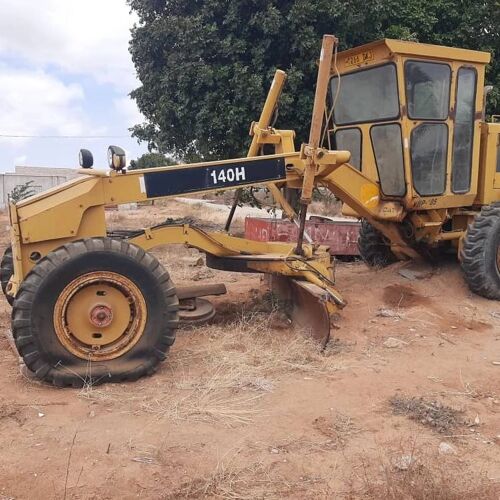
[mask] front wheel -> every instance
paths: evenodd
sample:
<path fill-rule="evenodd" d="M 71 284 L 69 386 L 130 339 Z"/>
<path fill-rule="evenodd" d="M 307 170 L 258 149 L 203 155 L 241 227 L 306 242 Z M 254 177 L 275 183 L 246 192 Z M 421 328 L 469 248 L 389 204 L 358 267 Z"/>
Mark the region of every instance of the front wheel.
<path fill-rule="evenodd" d="M 361 258 L 368 266 L 380 268 L 387 266 L 397 260 L 390 247 L 390 243 L 378 230 L 365 220 L 362 220 L 358 240 L 358 247 Z"/>
<path fill-rule="evenodd" d="M 2 291 L 4 294 L 8 303 L 12 306 L 14 299 L 11 295 L 7 294 L 7 287 L 10 280 L 14 272 L 14 265 L 13 260 L 12 249 L 9 245 L 6 249 L 0 263 L 0 280 Z"/>
<path fill-rule="evenodd" d="M 500 204 L 496 203 L 482 208 L 481 213 L 475 217 L 473 223 L 469 225 L 463 244 L 461 256 L 461 263 L 465 278 L 471 291 L 486 298 L 500 300 Z"/>
<path fill-rule="evenodd" d="M 14 302 L 12 317 L 12 329 L 17 348 L 26 365 L 38 378 L 59 386 L 73 386 L 78 387 L 110 381 L 134 380 L 154 372 L 174 341 L 178 318 L 178 301 L 173 284 L 167 272 L 155 257 L 135 245 L 109 238 L 92 238 L 69 243 L 50 253 L 36 265 L 22 283 Z"/>

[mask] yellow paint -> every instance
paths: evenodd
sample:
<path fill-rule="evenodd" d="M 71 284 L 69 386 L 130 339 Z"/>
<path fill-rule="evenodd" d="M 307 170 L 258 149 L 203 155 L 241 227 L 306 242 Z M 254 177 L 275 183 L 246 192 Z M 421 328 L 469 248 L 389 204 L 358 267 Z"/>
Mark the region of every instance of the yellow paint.
<path fill-rule="evenodd" d="M 380 193 L 376 186 L 368 183 L 361 186 L 361 199 L 364 205 L 368 208 L 373 208 L 377 206 L 380 200 Z"/>

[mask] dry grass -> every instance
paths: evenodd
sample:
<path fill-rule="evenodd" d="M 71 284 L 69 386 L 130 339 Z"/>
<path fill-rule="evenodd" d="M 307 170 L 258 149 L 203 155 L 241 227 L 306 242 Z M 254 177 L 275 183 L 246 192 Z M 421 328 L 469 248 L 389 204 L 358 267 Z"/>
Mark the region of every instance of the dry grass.
<path fill-rule="evenodd" d="M 102 404 L 125 405 L 128 411 L 151 414 L 174 421 L 208 421 L 231 427 L 250 423 L 257 416 L 263 414 L 263 400 L 266 394 L 274 390 L 283 375 L 296 372 L 313 377 L 326 377 L 343 368 L 333 353 L 324 353 L 315 342 L 287 330 L 279 331 L 271 329 L 273 314 L 278 316 L 279 312 L 265 313 L 244 313 L 235 321 L 222 325 L 213 325 L 185 331 L 181 335 L 197 337 L 191 348 L 174 349 L 166 364 L 168 381 L 161 383 L 161 389 L 146 386 L 144 391 L 133 391 L 127 386 L 89 387 L 79 395 Z"/>
<path fill-rule="evenodd" d="M 335 414 L 327 417 L 321 416 L 317 418 L 313 421 L 313 427 L 320 434 L 329 438 L 326 443 L 329 447 L 344 448 L 352 436 L 361 432 L 361 430 L 350 416 L 337 411 Z"/>
<path fill-rule="evenodd" d="M 462 416 L 462 411 L 450 407 L 436 400 L 427 400 L 423 398 L 419 398 L 403 396 L 394 396 L 388 401 L 395 415 L 403 415 L 421 424 L 431 428 L 441 433 L 448 432 L 464 424 L 464 420 Z"/>
<path fill-rule="evenodd" d="M 392 500 L 498 500 L 500 492 L 499 484 L 489 479 L 483 471 L 476 466 L 476 471 L 466 470 L 462 461 L 456 457 L 440 455 L 435 449 L 431 450 L 428 446 L 420 446 L 414 439 L 401 444 L 398 450 L 391 453 L 384 449 L 378 460 L 369 461 L 365 458 L 361 458 L 350 481 L 351 486 L 348 498 L 363 498 L 367 499 L 380 498 Z"/>
<path fill-rule="evenodd" d="M 324 478 L 306 474 L 290 479 L 279 473 L 277 469 L 271 465 L 266 465 L 262 462 L 255 462 L 247 466 L 238 466 L 235 461 L 236 456 L 219 463 L 214 472 L 204 477 L 194 479 L 183 483 L 179 489 L 166 495 L 164 499 L 172 500 L 179 498 L 215 498 L 231 500 L 241 500 L 291 498 L 331 498 L 331 493 Z"/>
<path fill-rule="evenodd" d="M 153 414 L 161 418 L 167 418 L 175 420 L 185 420 L 219 422 L 228 426 L 247 424 L 251 422 L 255 416 L 260 413 L 257 403 L 261 396 L 260 394 L 241 394 L 231 390 L 240 383 L 239 374 L 224 373 L 220 370 L 216 370 L 206 378 L 194 379 L 184 379 L 179 383 L 175 383 L 174 387 L 179 390 L 169 394 L 164 394 L 159 397 L 149 398 L 143 401 L 140 406 L 144 412 Z"/>
<path fill-rule="evenodd" d="M 277 332 L 270 329 L 271 315 L 280 313 L 252 313 L 224 326 L 215 325 L 204 328 L 205 341 L 198 342 L 200 346 L 174 355 L 171 361 L 174 392 L 146 401 L 140 406 L 144 411 L 172 419 L 216 421 L 228 425 L 247 424 L 262 411 L 259 404 L 262 397 L 271 392 L 283 373 L 298 372 L 314 376 L 326 376 L 341 368 L 334 356 L 326 356 L 314 342 L 295 334 L 284 333 L 285 338 L 276 338 Z M 202 373 L 192 367 L 202 368 Z M 201 335 L 197 330 L 193 335 Z"/>
<path fill-rule="evenodd" d="M 271 376 L 275 378 L 284 373 L 295 372 L 311 375 L 330 375 L 340 369 L 344 368 L 331 350 L 323 351 L 319 345 L 314 341 L 297 333 L 290 332 L 288 328 L 280 330 L 273 328 L 274 323 L 281 321 L 280 312 L 276 310 L 269 313 L 253 312 L 244 312 L 235 320 L 229 323 L 206 327 L 204 335 L 209 337 L 209 342 L 202 342 L 200 347 L 191 351 L 190 355 L 200 359 L 217 359 L 217 365 L 222 364 L 229 373 L 241 373 L 248 377 L 256 379 L 266 378 Z"/>

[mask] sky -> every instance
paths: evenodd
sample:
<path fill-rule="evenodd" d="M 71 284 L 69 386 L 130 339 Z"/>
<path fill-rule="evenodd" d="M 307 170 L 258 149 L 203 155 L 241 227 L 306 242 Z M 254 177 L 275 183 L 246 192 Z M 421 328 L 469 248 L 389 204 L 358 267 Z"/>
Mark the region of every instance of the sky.
<path fill-rule="evenodd" d="M 143 120 L 134 101 L 129 98 L 130 91 L 139 86 L 128 49 L 131 28 L 136 20 L 124 0 L 0 0 L 0 171 L 13 171 L 15 165 L 62 167 L 78 167 L 78 153 L 80 148 L 90 149 L 94 155 L 96 168 L 106 168 L 106 150 L 111 143 L 124 147 L 130 160 L 147 151 L 146 144 L 140 145 L 130 135 L 129 128 Z M 91 136 L 94 138 L 11 138 L 4 135 L 39 136 Z M 98 139 L 94 136 L 119 136 Z"/>

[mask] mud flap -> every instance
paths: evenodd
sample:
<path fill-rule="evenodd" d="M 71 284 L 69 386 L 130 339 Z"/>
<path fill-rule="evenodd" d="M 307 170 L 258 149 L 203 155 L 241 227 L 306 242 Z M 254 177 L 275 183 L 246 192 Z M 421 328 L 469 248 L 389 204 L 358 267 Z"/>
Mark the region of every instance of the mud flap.
<path fill-rule="evenodd" d="M 317 285 L 304 281 L 295 280 L 281 276 L 271 276 L 271 289 L 285 304 L 285 310 L 292 322 L 293 328 L 306 336 L 311 337 L 320 343 L 324 348 L 330 339 L 330 313 L 328 307 L 328 297 L 325 291 Z"/>

